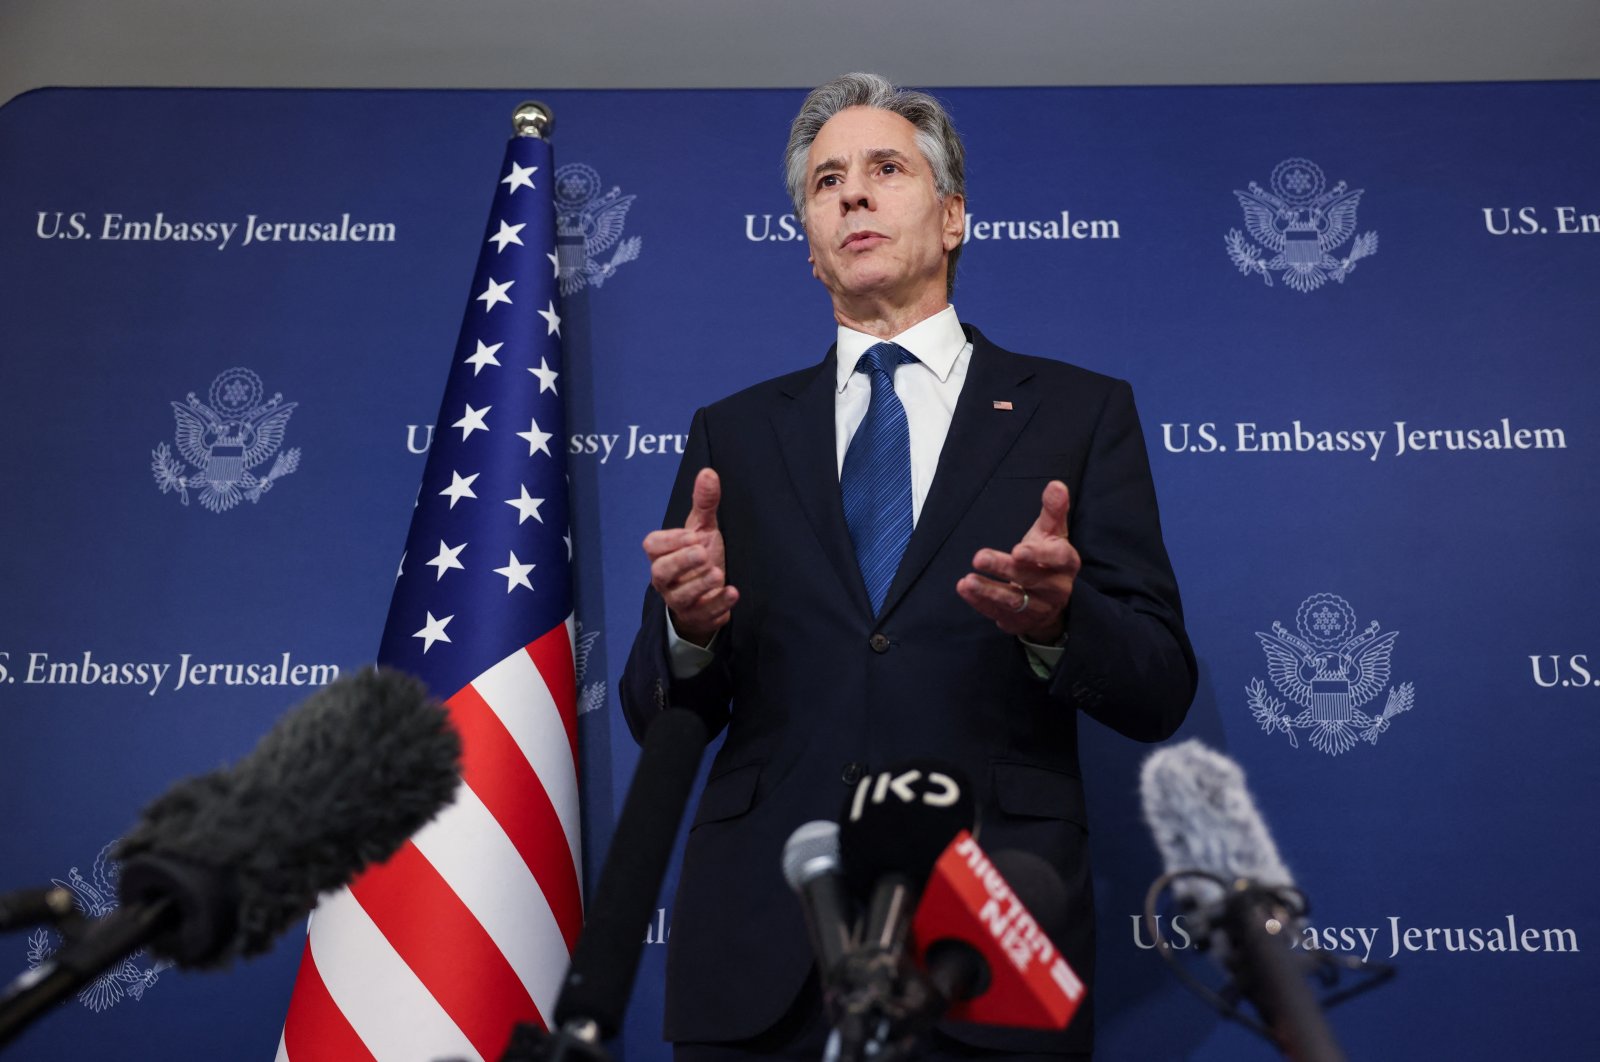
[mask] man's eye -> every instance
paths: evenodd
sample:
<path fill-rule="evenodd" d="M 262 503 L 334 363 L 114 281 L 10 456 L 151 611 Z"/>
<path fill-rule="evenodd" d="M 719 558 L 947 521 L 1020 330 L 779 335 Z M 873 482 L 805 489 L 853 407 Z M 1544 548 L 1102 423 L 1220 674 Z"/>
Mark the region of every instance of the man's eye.
<path fill-rule="evenodd" d="M 831 187 L 835 185 L 839 179 L 837 175 L 830 174 L 820 178 L 818 182 L 818 187 Z"/>
<path fill-rule="evenodd" d="M 888 162 L 882 165 L 881 172 L 890 174 L 900 172 L 898 165 L 892 162 Z"/>

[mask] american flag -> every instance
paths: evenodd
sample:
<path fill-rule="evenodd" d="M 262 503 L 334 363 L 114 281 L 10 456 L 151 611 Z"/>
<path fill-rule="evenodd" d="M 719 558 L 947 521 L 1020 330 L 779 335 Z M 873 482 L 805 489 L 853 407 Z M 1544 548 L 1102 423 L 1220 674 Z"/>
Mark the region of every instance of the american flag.
<path fill-rule="evenodd" d="M 382 638 L 378 661 L 421 677 L 446 703 L 464 742 L 463 783 L 453 804 L 385 863 L 321 902 L 314 915 L 277 1055 L 279 1062 L 420 1062 L 437 1058 L 499 1059 L 515 1022 L 547 1022 L 581 924 L 574 642 L 552 155 L 546 140 L 518 135 L 508 146 Z"/>

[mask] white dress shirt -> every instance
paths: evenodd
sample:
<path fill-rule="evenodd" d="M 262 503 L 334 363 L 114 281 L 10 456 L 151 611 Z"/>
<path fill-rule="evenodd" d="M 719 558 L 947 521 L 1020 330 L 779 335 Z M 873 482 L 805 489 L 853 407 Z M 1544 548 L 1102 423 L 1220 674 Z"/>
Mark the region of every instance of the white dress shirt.
<path fill-rule="evenodd" d="M 890 340 L 915 356 L 918 362 L 900 366 L 894 374 L 895 392 L 905 409 L 909 433 L 913 526 L 920 517 L 968 370 L 973 348 L 961 328 L 954 306 L 950 305 Z M 835 421 L 837 467 L 841 473 L 847 449 L 867 412 L 871 396 L 870 374 L 855 371 L 859 360 L 880 339 L 841 325 L 838 329 L 836 350 L 837 366 Z"/>

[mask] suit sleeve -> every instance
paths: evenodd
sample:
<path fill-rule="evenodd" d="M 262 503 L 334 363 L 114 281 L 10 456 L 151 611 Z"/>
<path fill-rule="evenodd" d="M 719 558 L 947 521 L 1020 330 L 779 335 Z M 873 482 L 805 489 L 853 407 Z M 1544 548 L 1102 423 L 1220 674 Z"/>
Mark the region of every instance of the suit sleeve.
<path fill-rule="evenodd" d="M 727 724 L 730 681 L 727 656 L 730 639 L 725 628 L 714 644 L 717 659 L 692 679 L 673 679 L 668 660 L 667 608 L 659 594 L 648 584 L 644 596 L 640 628 L 634 641 L 619 684 L 619 698 L 634 740 L 642 741 L 651 721 L 668 706 L 688 708 L 700 715 L 712 738 Z M 704 409 L 696 410 L 662 527 L 682 527 L 691 505 L 694 480 L 702 467 L 714 467 Z"/>
<path fill-rule="evenodd" d="M 1050 679 L 1051 693 L 1127 737 L 1156 742 L 1170 736 L 1182 722 L 1195 693 L 1198 667 L 1184 628 L 1179 593 L 1162 537 L 1156 497 L 1142 431 L 1129 385 L 1117 380 L 1101 410 L 1077 493 L 1072 499 L 1067 533 L 1084 562 L 1068 608 L 1066 650 Z"/>

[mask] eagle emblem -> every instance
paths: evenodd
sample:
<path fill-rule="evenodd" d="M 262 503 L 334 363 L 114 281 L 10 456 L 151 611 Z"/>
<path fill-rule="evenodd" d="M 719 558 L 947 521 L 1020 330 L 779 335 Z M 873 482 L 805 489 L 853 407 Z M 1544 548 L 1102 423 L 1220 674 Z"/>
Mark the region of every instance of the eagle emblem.
<path fill-rule="evenodd" d="M 1289 288 L 1304 293 L 1314 291 L 1330 279 L 1342 284 L 1359 260 L 1377 252 L 1378 236 L 1374 230 L 1355 237 L 1343 259 L 1333 253 L 1353 237 L 1357 222 L 1357 209 L 1364 189 L 1350 190 L 1342 180 L 1329 190 L 1323 171 L 1312 160 L 1295 157 L 1280 162 L 1272 171 L 1269 192 L 1252 180 L 1247 190 L 1234 192 L 1242 208 L 1246 228 L 1257 243 L 1252 245 L 1237 228 L 1230 230 L 1225 240 L 1230 259 L 1242 274 L 1258 273 L 1269 287 L 1276 272 Z"/>
<path fill-rule="evenodd" d="M 1297 635 L 1275 620 L 1271 632 L 1256 632 L 1265 653 L 1269 677 L 1281 696 L 1303 710 L 1292 715 L 1282 700 L 1271 696 L 1259 677 L 1246 686 L 1249 708 L 1264 731 L 1284 733 L 1292 746 L 1298 747 L 1295 730 L 1308 730 L 1312 746 L 1334 757 L 1355 747 L 1359 738 L 1373 745 L 1388 728 L 1393 718 L 1413 707 L 1414 689 L 1410 681 L 1390 688 L 1391 659 L 1398 632 L 1382 633 L 1376 620 L 1358 632 L 1355 612 L 1344 598 L 1323 592 L 1307 598 L 1296 613 Z M 1361 709 L 1387 688 L 1389 692 L 1381 714 L 1371 715 Z"/>
<path fill-rule="evenodd" d="M 622 194 L 619 186 L 603 192 L 601 177 L 594 168 L 582 163 L 569 163 L 556 169 L 554 194 L 557 237 L 557 268 L 562 296 L 569 296 L 590 283 L 597 288 L 615 274 L 620 266 L 639 257 L 642 247 L 642 237 L 623 238 L 626 217 L 637 196 Z"/>
<path fill-rule="evenodd" d="M 588 681 L 590 656 L 601 636 L 601 630 L 585 631 L 581 620 L 576 622 L 576 635 L 574 645 L 575 679 L 579 689 L 578 714 L 582 715 L 604 707 L 606 700 L 606 683 L 604 678 Z"/>
<path fill-rule="evenodd" d="M 281 393 L 264 402 L 261 379 L 251 370 L 237 367 L 223 371 L 213 382 L 204 403 L 191 391 L 184 403 L 172 402 L 176 423 L 175 445 L 183 460 L 176 459 L 165 442 L 152 450 L 152 470 L 162 493 L 177 492 L 183 505 L 188 505 L 190 491 L 195 491 L 201 506 L 212 512 L 228 511 L 246 499 L 256 504 L 278 479 L 297 470 L 301 456 L 298 447 L 279 454 L 288 422 L 297 402 L 283 403 Z M 263 476 L 253 471 L 276 455 L 276 461 Z"/>
<path fill-rule="evenodd" d="M 171 961 L 150 959 L 141 948 L 109 967 L 78 993 L 79 1001 L 91 1010 L 101 1012 L 127 999 L 140 1000 L 146 991 L 158 981 L 160 973 L 173 965 Z M 78 914 L 91 919 L 102 918 L 118 907 L 117 881 L 120 875 L 120 865 L 110 857 L 113 842 L 104 846 L 94 860 L 90 876 L 86 878 L 75 865 L 65 880 L 52 878 L 52 884 L 71 891 Z M 28 937 L 27 956 L 30 971 L 41 967 L 62 944 L 61 936 L 52 930 L 38 929 Z"/>

